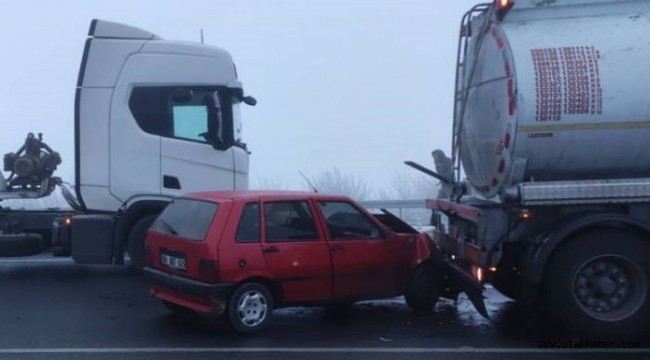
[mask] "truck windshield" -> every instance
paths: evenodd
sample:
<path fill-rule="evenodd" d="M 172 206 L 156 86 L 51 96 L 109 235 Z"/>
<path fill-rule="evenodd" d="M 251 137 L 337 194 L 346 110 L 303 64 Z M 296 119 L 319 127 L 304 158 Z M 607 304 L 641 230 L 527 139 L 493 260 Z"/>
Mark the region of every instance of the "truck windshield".
<path fill-rule="evenodd" d="M 152 224 L 150 230 L 160 233 L 171 235 L 193 241 L 203 241 L 211 224 L 214 217 L 218 210 L 219 204 L 207 201 L 188 199 L 176 199 L 171 202 Z"/>

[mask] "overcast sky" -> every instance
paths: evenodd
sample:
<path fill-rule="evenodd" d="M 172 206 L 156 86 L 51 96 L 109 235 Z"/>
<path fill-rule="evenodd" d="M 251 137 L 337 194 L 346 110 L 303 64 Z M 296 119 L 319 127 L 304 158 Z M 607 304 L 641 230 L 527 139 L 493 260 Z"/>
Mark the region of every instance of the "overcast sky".
<path fill-rule="evenodd" d="M 73 125 L 74 91 L 84 43 L 91 19 L 96 18 L 125 23 L 148 30 L 166 39 L 199 41 L 200 28 L 204 30 L 205 42 L 227 49 L 233 56 L 246 92 L 258 98 L 258 106 L 243 108 L 244 136 L 251 151 L 251 185 L 255 186 L 263 178 L 291 188 L 301 188 L 303 183 L 298 171 L 315 178 L 322 170 L 338 167 L 343 173 L 354 174 L 365 179 L 375 191 L 390 188 L 394 174 L 415 172 L 403 165 L 403 160 L 414 160 L 432 168 L 431 151 L 437 147 L 449 151 L 452 114 L 452 98 L 458 25 L 462 15 L 476 0 L 439 1 L 435 0 L 250 0 L 228 1 L 213 0 L 153 1 L 35 1 L 23 0 L 4 4 L 0 17 L 0 42 L 3 46 L 0 62 L 0 88 L 1 154 L 18 149 L 28 131 L 43 132 L 47 143 L 62 154 L 63 163 L 57 174 L 70 182 L 74 179 Z"/>

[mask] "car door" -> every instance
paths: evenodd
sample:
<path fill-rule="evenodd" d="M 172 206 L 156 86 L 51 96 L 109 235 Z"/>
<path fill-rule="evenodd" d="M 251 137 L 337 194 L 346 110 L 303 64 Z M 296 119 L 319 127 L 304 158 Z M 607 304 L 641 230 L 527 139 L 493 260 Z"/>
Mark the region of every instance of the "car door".
<path fill-rule="evenodd" d="M 333 298 L 372 297 L 396 294 L 397 274 L 402 251 L 401 241 L 372 219 L 367 213 L 362 211 L 350 202 L 344 201 L 319 201 L 318 205 L 327 228 L 329 245 L 333 267 Z"/>
<path fill-rule="evenodd" d="M 328 299 L 331 295 L 331 264 L 328 246 L 315 223 L 313 207 L 308 198 L 302 198 L 293 200 L 278 199 L 274 200 L 267 199 L 263 203 L 264 226 L 263 237 L 263 254 L 269 273 L 282 285 L 284 301 L 294 303 L 316 301 Z"/>

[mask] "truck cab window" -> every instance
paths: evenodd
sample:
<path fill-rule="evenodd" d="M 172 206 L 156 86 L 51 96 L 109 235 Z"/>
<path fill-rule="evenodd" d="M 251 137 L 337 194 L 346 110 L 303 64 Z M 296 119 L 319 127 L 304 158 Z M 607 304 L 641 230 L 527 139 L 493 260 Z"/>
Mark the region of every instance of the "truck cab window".
<path fill-rule="evenodd" d="M 234 134 L 234 138 L 235 144 L 241 144 L 243 141 L 242 132 L 241 111 L 240 104 L 241 102 L 237 99 L 233 98 L 232 101 L 233 101 L 232 108 L 233 118 Z"/>
<path fill-rule="evenodd" d="M 224 149 L 236 143 L 234 137 L 235 125 L 232 120 L 239 122 L 238 106 L 233 105 L 234 101 L 227 88 L 219 87 L 140 86 L 133 89 L 129 101 L 129 107 L 134 118 L 140 128 L 147 133 L 164 137 L 198 142 L 215 144 Z"/>
<path fill-rule="evenodd" d="M 200 135 L 208 132 L 208 111 L 206 106 L 200 105 L 174 105 L 172 108 L 172 115 L 173 137 L 178 138 L 205 142 L 206 140 Z"/>

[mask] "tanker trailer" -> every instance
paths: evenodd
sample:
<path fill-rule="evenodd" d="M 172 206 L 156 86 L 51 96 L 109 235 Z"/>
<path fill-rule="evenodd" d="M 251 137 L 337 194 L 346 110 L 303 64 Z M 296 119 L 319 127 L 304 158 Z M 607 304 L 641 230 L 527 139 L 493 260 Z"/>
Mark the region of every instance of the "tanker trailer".
<path fill-rule="evenodd" d="M 448 199 L 427 200 L 427 206 L 433 209 L 437 243 L 452 260 L 480 282 L 489 283 L 509 297 L 528 303 L 572 334 L 629 338 L 647 335 L 650 321 L 650 154 L 646 147 L 650 142 L 650 42 L 639 40 L 639 34 L 650 34 L 650 2 L 601 0 L 498 0 L 493 3 L 475 5 L 463 18 L 459 37 L 452 148 L 455 176 L 449 180 L 453 192 Z"/>

